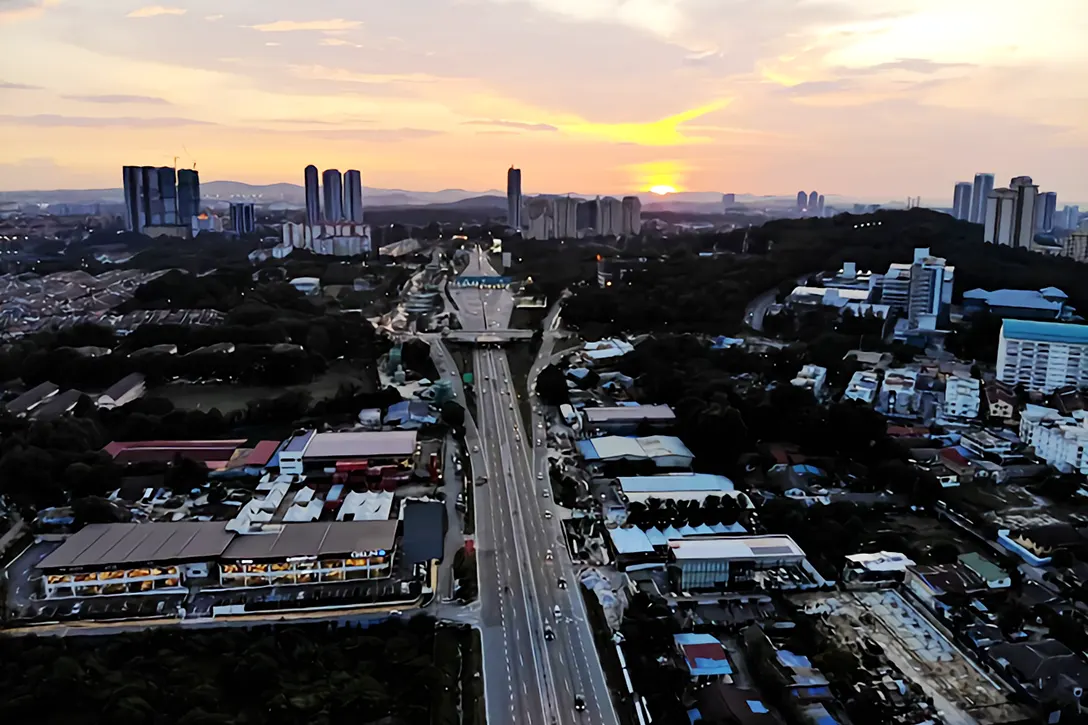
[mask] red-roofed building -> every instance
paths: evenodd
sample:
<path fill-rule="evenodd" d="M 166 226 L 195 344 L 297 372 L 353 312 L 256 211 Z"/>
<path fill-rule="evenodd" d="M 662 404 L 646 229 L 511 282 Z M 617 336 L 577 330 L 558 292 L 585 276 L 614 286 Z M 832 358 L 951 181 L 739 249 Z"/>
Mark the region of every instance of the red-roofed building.
<path fill-rule="evenodd" d="M 155 462 L 170 463 L 178 456 L 203 463 L 211 470 L 220 470 L 226 468 L 240 447 L 246 443 L 246 439 L 230 439 L 226 440 L 156 441 L 143 441 L 111 442 L 103 450 L 112 456 L 115 462 L 121 465 L 129 465 L 144 462 Z"/>

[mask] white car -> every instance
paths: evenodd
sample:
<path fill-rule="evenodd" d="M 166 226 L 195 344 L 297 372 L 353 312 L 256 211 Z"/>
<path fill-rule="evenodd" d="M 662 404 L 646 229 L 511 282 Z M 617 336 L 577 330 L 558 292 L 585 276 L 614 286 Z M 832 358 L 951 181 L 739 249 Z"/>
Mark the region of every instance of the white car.
<path fill-rule="evenodd" d="M 538 472 L 538 480 L 543 480 L 543 472 Z"/>
<path fill-rule="evenodd" d="M 513 403 L 510 403 L 509 405 L 509 409 L 513 410 L 514 406 L 513 407 Z"/>
<path fill-rule="evenodd" d="M 546 498 L 547 500 L 550 496 L 549 491 L 545 489 L 546 490 L 542 490 L 542 497 Z"/>
<path fill-rule="evenodd" d="M 547 519 L 551 519 L 552 517 L 552 512 L 549 510 L 545 510 L 544 513 L 544 518 Z"/>
<path fill-rule="evenodd" d="M 521 442 L 521 438 L 520 435 L 517 435 L 515 436 L 516 442 Z"/>
<path fill-rule="evenodd" d="M 478 445 L 474 445 L 472 450 L 473 450 L 474 453 L 478 453 L 479 451 L 479 447 Z"/>
<path fill-rule="evenodd" d="M 553 558 L 553 553 L 552 549 L 548 549 L 545 556 L 546 560 L 552 560 Z"/>
<path fill-rule="evenodd" d="M 561 615 L 561 609 L 558 604 L 553 607 L 553 613 L 554 617 L 559 618 Z"/>

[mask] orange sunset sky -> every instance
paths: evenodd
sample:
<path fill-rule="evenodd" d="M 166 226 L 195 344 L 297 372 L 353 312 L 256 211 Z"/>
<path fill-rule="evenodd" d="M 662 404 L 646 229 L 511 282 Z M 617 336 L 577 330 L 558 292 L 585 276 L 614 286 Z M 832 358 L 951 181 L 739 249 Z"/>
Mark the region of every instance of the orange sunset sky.
<path fill-rule="evenodd" d="M 878 200 L 914 196 L 950 203 L 953 184 L 980 171 L 995 172 L 999 184 L 1024 173 L 1065 202 L 1088 201 L 1088 18 L 1084 0 L 587 0 L 181 0 L 161 5 L 122 0 L 0 0 L 0 190 L 117 187 L 122 163 L 197 166 L 203 179 L 300 183 L 303 165 L 361 169 L 368 187 L 421 189 L 503 189 L 509 164 L 523 168 L 525 192 L 626 193 L 666 185 L 682 190 L 790 194 L 801 188 Z"/>

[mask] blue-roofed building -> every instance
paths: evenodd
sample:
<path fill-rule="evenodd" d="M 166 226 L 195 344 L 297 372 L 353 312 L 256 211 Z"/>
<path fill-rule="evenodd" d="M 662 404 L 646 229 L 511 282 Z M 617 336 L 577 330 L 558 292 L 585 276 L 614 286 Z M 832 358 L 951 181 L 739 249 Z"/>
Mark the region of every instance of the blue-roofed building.
<path fill-rule="evenodd" d="M 1031 290 L 1001 289 L 993 291 L 976 289 L 965 292 L 963 296 L 964 312 L 987 311 L 997 316 L 1005 318 L 1044 320 L 1062 319 L 1067 311 L 1068 296 L 1062 291 L 1053 287 L 1047 287 L 1039 291 Z"/>
<path fill-rule="evenodd" d="M 999 338 L 997 365 L 997 377 L 999 381 L 1011 386 L 1023 385 L 1029 392 L 1051 393 L 1055 390 L 1066 386 L 1083 387 L 1088 384 L 1088 326 L 1053 322 L 1008 319 L 1003 322 Z"/>

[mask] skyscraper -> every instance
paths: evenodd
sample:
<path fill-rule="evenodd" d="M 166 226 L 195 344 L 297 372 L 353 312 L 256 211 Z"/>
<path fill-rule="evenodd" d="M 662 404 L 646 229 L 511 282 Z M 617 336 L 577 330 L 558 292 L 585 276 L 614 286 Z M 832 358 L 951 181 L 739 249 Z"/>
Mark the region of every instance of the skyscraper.
<path fill-rule="evenodd" d="M 306 211 L 306 221 L 309 226 L 314 226 L 319 224 L 321 220 L 320 203 L 319 176 L 318 169 L 313 165 L 308 165 L 304 171 L 304 180 Z"/>
<path fill-rule="evenodd" d="M 137 166 L 123 166 L 123 192 L 125 204 L 125 227 L 128 232 L 140 232 L 146 225 L 146 211 L 143 201 L 145 197 L 142 168 Z"/>
<path fill-rule="evenodd" d="M 1080 212 L 1079 206 L 1075 205 L 1066 205 L 1063 210 L 1063 221 L 1062 225 L 1065 229 L 1076 230 L 1078 229 Z"/>
<path fill-rule="evenodd" d="M 161 169 L 145 165 L 142 170 L 144 178 L 144 186 L 146 197 L 145 203 L 147 211 L 147 226 L 164 226 L 164 206 L 162 190 L 163 182 L 167 181 L 164 175 L 160 174 Z"/>
<path fill-rule="evenodd" d="M 1012 246 L 1024 249 L 1030 249 L 1035 233 L 1035 209 L 1038 202 L 1038 186 L 1034 184 L 1031 177 L 1025 176 L 1012 178 L 1009 186 L 1017 195 L 1015 215 L 1013 222 L 1013 239 Z"/>
<path fill-rule="evenodd" d="M 572 239 L 577 238 L 577 211 L 578 199 L 567 196 L 555 198 L 552 202 L 551 210 L 554 217 L 553 226 L 555 237 L 561 239 Z"/>
<path fill-rule="evenodd" d="M 822 217 L 824 216 L 825 208 L 825 196 L 821 194 L 818 197 L 817 201 L 816 210 L 817 216 Z"/>
<path fill-rule="evenodd" d="M 627 196 L 622 199 L 622 210 L 621 231 L 623 235 L 628 236 L 639 234 L 641 230 L 641 200 L 636 196 Z"/>
<path fill-rule="evenodd" d="M 991 191 L 988 197 L 984 219 L 984 242 L 1005 246 L 1012 246 L 1012 234 L 1017 194 L 1010 189 L 1006 188 L 999 188 Z"/>
<path fill-rule="evenodd" d="M 796 204 L 796 208 L 799 212 L 804 210 L 807 204 L 807 196 L 804 191 L 800 191 L 797 193 Z"/>
<path fill-rule="evenodd" d="M 958 182 L 955 187 L 953 205 L 953 217 L 959 220 L 968 220 L 970 217 L 973 188 L 971 182 Z"/>
<path fill-rule="evenodd" d="M 1035 211 L 1035 231 L 1048 232 L 1056 226 L 1057 196 L 1056 192 L 1045 192 L 1038 195 Z"/>
<path fill-rule="evenodd" d="M 813 191 L 808 195 L 806 207 L 810 213 L 815 213 L 818 204 L 818 200 L 819 196 L 817 191 Z"/>
<path fill-rule="evenodd" d="M 521 170 L 511 166 L 508 171 L 507 182 L 507 226 L 516 231 L 522 230 L 522 189 Z"/>
<path fill-rule="evenodd" d="M 360 172 L 356 170 L 348 170 L 344 175 L 344 215 L 347 221 L 358 223 L 363 223 L 363 192 Z"/>
<path fill-rule="evenodd" d="M 1030 249 L 1035 233 L 1035 210 L 1037 205 L 1038 187 L 1032 181 L 1031 177 L 1023 176 L 1012 178 L 1009 188 L 994 189 L 988 196 L 984 219 L 984 242 L 1019 248 Z"/>
<path fill-rule="evenodd" d="M 732 207 L 736 205 L 735 193 L 724 193 L 722 196 L 722 201 L 723 207 L 727 209 Z"/>
<path fill-rule="evenodd" d="M 199 184 L 199 173 L 194 169 L 182 169 L 177 171 L 177 208 L 178 224 L 187 226 L 191 223 L 191 219 L 200 213 L 201 200 Z"/>
<path fill-rule="evenodd" d="M 907 309 L 910 328 L 925 328 L 934 329 L 945 315 L 951 302 L 954 279 L 954 267 L 948 266 L 944 258 L 931 256 L 928 248 L 916 248 L 910 273 L 909 294 Z"/>
<path fill-rule="evenodd" d="M 252 233 L 255 229 L 255 206 L 253 202 L 232 202 L 230 205 L 230 230 L 236 234 L 243 235 Z"/>
<path fill-rule="evenodd" d="M 994 187 L 994 175 L 990 173 L 981 173 L 975 175 L 974 182 L 972 187 L 970 213 L 968 220 L 973 223 L 984 223 L 986 218 L 987 200 Z"/>
<path fill-rule="evenodd" d="M 340 172 L 334 168 L 323 171 L 322 179 L 324 202 L 324 222 L 335 223 L 343 221 L 343 197 L 342 178 Z"/>

